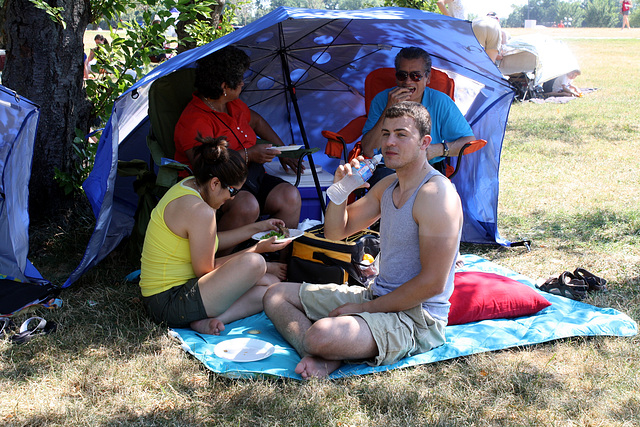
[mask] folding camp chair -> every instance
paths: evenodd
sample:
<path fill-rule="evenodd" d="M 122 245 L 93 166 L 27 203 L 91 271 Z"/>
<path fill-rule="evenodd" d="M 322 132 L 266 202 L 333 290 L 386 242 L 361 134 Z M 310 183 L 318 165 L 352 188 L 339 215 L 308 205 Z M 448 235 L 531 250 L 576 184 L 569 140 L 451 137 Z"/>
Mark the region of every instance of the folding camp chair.
<path fill-rule="evenodd" d="M 362 153 L 361 142 L 359 140 L 347 155 L 348 145 L 359 139 L 367 119 L 366 115 L 354 119 L 338 132 L 322 131 L 322 135 L 328 139 L 325 150 L 326 154 L 331 157 L 342 158 L 346 163 Z M 365 80 L 365 111 L 368 115 L 371 102 L 375 96 L 383 90 L 396 86 L 395 68 L 379 68 L 368 74 Z M 444 93 L 454 100 L 455 82 L 444 72 L 432 67 L 430 81 L 426 86 Z M 445 175 L 451 179 L 458 171 L 461 163 L 462 156 L 476 151 L 487 145 L 485 140 L 476 140 L 465 144 L 460 152 L 456 166 L 447 165 Z"/>

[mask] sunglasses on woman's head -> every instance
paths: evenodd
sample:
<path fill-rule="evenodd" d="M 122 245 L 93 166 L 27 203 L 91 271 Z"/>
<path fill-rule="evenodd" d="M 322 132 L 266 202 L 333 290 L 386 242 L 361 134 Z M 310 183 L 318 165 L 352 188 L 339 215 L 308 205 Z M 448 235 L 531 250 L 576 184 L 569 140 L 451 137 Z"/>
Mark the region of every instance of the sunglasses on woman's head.
<path fill-rule="evenodd" d="M 417 82 L 421 81 L 421 80 L 424 76 L 422 73 L 414 71 L 410 72 L 402 71 L 398 71 L 395 75 L 397 80 L 402 82 L 407 80 L 407 78 L 411 78 L 412 81 Z"/>

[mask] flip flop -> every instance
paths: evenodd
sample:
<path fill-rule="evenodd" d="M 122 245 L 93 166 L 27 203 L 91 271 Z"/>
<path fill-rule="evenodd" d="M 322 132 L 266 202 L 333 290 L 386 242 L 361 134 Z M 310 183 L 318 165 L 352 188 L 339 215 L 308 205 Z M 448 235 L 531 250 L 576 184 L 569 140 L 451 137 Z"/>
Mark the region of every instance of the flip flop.
<path fill-rule="evenodd" d="M 578 268 L 572 273 L 577 277 L 583 280 L 588 285 L 589 291 L 596 292 L 607 292 L 607 282 L 605 279 L 601 278 L 582 268 Z"/>
<path fill-rule="evenodd" d="M 35 336 L 48 334 L 55 331 L 58 325 L 54 322 L 45 320 L 44 318 L 38 317 L 32 317 L 23 322 L 18 332 L 9 339 L 14 343 L 17 344 L 25 343 L 29 341 Z M 29 329 L 29 325 L 34 321 L 38 321 L 37 325 L 31 329 Z"/>
<path fill-rule="evenodd" d="M 12 320 L 8 317 L 0 317 L 0 337 L 8 336 L 10 331 L 13 329 L 14 325 Z"/>
<path fill-rule="evenodd" d="M 543 291 L 575 300 L 580 301 L 586 297 L 589 287 L 584 281 L 568 271 L 564 271 L 558 278 L 550 278 L 537 288 Z"/>

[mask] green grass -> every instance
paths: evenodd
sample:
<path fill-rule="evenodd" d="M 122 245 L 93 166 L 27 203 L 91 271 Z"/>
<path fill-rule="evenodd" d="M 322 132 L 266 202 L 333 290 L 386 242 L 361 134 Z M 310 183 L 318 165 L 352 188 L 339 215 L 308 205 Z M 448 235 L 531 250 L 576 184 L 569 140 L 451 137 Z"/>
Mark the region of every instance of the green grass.
<path fill-rule="evenodd" d="M 0 423 L 8 425 L 273 425 L 342 426 L 493 425 L 624 426 L 640 425 L 640 339 L 607 337 L 565 339 L 545 344 L 476 355 L 409 369 L 339 380 L 302 382 L 272 379 L 231 380 L 209 372 L 168 337 L 165 329 L 152 324 L 145 316 L 136 286 L 122 280 L 132 269 L 122 250 L 114 252 L 62 294 L 65 305 L 57 310 L 36 312 L 62 325 L 59 332 L 17 347 L 0 341 Z M 579 87 L 597 87 L 599 91 L 565 104 L 513 104 L 502 154 L 498 225 L 502 235 L 509 240 L 532 239 L 532 250 L 463 244 L 463 252 L 477 254 L 533 278 L 544 278 L 581 266 L 609 280 L 610 293 L 591 296 L 587 302 L 624 311 L 637 321 L 640 317 L 640 150 L 639 38 L 583 39 L 580 32 L 563 32 L 582 65 L 583 74 L 576 81 Z M 46 277 L 59 284 L 79 262 L 92 226 L 88 209 L 81 203 L 77 211 L 60 221 L 31 228 L 31 259 Z M 616 38 L 621 31 L 604 33 Z"/>

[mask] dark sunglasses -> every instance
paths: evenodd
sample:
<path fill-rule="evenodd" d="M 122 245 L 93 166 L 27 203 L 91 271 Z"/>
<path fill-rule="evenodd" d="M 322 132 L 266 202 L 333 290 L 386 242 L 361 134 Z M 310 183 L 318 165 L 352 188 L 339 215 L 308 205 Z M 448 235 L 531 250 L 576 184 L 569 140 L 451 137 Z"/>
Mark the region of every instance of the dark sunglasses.
<path fill-rule="evenodd" d="M 421 80 L 424 76 L 422 73 L 414 71 L 407 73 L 409 72 L 403 71 L 397 71 L 395 74 L 397 80 L 402 82 L 407 80 L 408 76 L 412 81 L 417 82 L 421 81 Z"/>
<path fill-rule="evenodd" d="M 234 188 L 233 186 L 225 185 L 223 183 L 223 187 L 228 189 L 231 197 L 233 197 L 237 195 L 239 193 L 240 189 Z"/>

